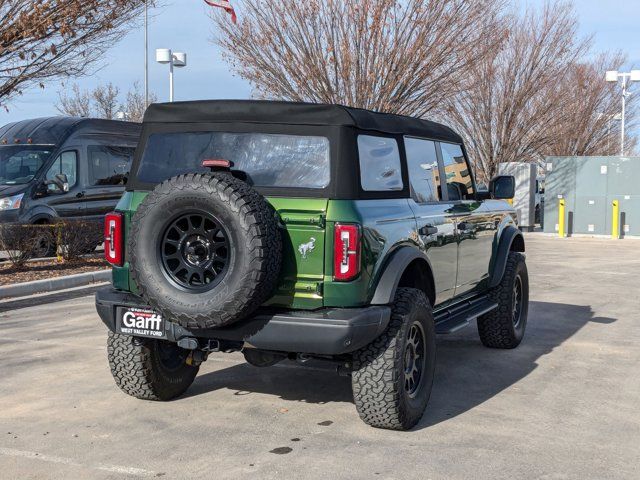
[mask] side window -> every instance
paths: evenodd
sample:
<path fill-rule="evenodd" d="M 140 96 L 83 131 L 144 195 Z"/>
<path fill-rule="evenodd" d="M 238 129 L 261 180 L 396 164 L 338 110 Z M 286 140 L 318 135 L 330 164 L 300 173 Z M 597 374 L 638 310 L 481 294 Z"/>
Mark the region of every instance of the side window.
<path fill-rule="evenodd" d="M 440 187 L 440 183 L 438 163 L 435 142 L 421 139 L 407 137 L 405 140 L 405 147 L 408 167 L 409 177 L 412 193 L 416 202 L 421 203 L 438 201 L 442 199 L 442 193 Z"/>
<path fill-rule="evenodd" d="M 361 184 L 364 191 L 386 191 L 403 190 L 403 183 L 401 173 L 401 165 L 398 144 L 396 140 L 392 138 L 364 135 L 358 135 L 358 143 L 359 157 L 361 176 Z"/>
<path fill-rule="evenodd" d="M 89 185 L 98 186 L 109 186 L 124 185 L 126 176 L 129 172 L 132 158 L 135 149 L 130 147 L 94 146 L 88 146 L 89 172 Z"/>
<path fill-rule="evenodd" d="M 460 145 L 445 143 L 441 143 L 442 156 L 447 185 L 448 196 L 449 200 L 459 200 L 470 199 L 474 197 L 473 181 Z"/>
<path fill-rule="evenodd" d="M 75 151 L 67 151 L 69 152 L 64 152 L 56 159 L 54 163 L 47 172 L 46 177 L 47 180 L 52 180 L 58 174 L 66 174 L 70 189 L 77 183 L 77 155 Z M 55 186 L 49 184 L 48 189 L 51 190 L 55 190 Z"/>

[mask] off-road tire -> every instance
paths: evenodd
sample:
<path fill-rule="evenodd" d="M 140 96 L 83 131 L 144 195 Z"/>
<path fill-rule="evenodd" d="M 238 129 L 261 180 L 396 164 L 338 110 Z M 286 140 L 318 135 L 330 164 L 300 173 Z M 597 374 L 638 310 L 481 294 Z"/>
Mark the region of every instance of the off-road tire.
<path fill-rule="evenodd" d="M 429 400 L 434 376 L 436 356 L 435 329 L 432 307 L 424 293 L 418 289 L 408 288 L 398 288 L 392 307 L 391 320 L 386 331 L 369 345 L 354 353 L 353 358 L 352 387 L 356 408 L 362 420 L 373 427 L 398 430 L 407 430 L 413 427 L 421 418 Z M 426 348 L 424 369 L 420 378 L 419 389 L 412 399 L 405 388 L 404 370 L 406 361 L 405 350 L 413 323 L 418 321 L 423 331 Z"/>
<path fill-rule="evenodd" d="M 141 295 L 153 309 L 170 319 L 189 329 L 213 328 L 227 325 L 245 318 L 270 297 L 277 283 L 282 261 L 282 242 L 276 214 L 264 197 L 244 182 L 228 173 L 190 174 L 174 177 L 157 186 L 143 201 L 132 218 L 129 244 L 131 275 Z M 234 252 L 227 272 L 218 285 L 206 292 L 192 292 L 179 288 L 169 280 L 163 270 L 160 250 L 158 246 L 165 227 L 170 219 L 191 210 L 208 213 L 217 217 L 227 230 L 229 243 Z"/>
<path fill-rule="evenodd" d="M 161 340 L 147 339 L 138 338 L 109 332 L 107 344 L 108 358 L 112 375 L 116 383 L 121 390 L 131 396 L 144 400 L 165 401 L 175 398 L 183 394 L 193 382 L 200 367 L 188 365 L 185 360 L 172 368 L 168 368 L 162 361 L 159 349 Z M 188 355 L 188 351 L 184 350 L 181 354 L 185 359 Z M 175 344 L 168 347 L 179 349 Z"/>
<path fill-rule="evenodd" d="M 517 252 L 509 252 L 505 270 L 501 283 L 490 291 L 489 298 L 498 304 L 497 308 L 477 319 L 478 330 L 482 343 L 488 348 L 512 349 L 517 347 L 522 340 L 526 327 L 528 312 L 529 289 L 528 274 L 524 255 Z M 514 324 L 514 288 L 518 278 L 520 278 L 522 291 L 522 303 L 518 322 Z"/>

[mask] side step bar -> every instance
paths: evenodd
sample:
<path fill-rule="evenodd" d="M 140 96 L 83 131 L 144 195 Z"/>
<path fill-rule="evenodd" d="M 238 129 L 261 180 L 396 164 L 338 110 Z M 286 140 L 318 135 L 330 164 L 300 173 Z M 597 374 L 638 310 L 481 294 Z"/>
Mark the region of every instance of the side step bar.
<path fill-rule="evenodd" d="M 497 308 L 498 304 L 490 300 L 485 296 L 462 302 L 435 314 L 436 334 L 448 334 L 453 333 L 467 326 L 470 321 Z"/>

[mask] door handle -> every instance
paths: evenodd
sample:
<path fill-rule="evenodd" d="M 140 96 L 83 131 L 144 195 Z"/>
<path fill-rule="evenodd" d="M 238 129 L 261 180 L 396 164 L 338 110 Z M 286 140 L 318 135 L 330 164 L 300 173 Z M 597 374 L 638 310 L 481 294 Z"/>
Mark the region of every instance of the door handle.
<path fill-rule="evenodd" d="M 419 229 L 419 234 L 427 236 L 436 234 L 438 231 L 438 227 L 431 225 L 432 224 L 428 224 Z"/>
<path fill-rule="evenodd" d="M 85 196 L 85 192 L 83 191 L 80 192 L 76 194 L 76 198 L 81 198 Z"/>

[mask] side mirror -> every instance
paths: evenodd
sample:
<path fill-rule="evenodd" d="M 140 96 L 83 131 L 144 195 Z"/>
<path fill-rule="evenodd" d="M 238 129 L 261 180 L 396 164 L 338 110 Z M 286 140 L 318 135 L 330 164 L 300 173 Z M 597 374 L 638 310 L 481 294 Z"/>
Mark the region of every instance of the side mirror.
<path fill-rule="evenodd" d="M 45 185 L 54 187 L 53 191 L 49 190 L 47 191 L 58 193 L 68 193 L 69 189 L 68 177 L 63 173 L 59 174 L 56 174 L 52 180 L 46 180 L 44 183 Z"/>
<path fill-rule="evenodd" d="M 490 181 L 489 188 L 491 195 L 494 199 L 510 199 L 514 198 L 515 194 L 515 177 L 511 176 L 496 176 Z"/>
<path fill-rule="evenodd" d="M 61 174 L 56 174 L 55 178 L 59 181 L 61 187 L 61 191 L 65 193 L 69 192 L 69 184 L 67 175 L 63 173 L 59 173 Z"/>

